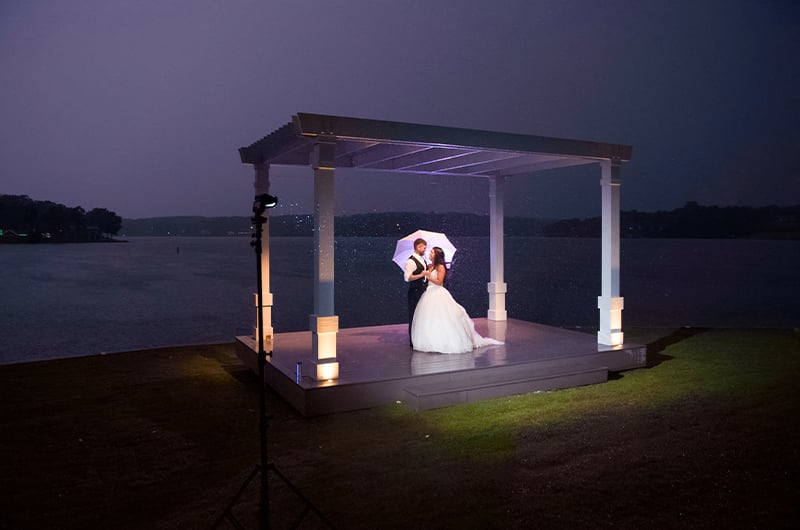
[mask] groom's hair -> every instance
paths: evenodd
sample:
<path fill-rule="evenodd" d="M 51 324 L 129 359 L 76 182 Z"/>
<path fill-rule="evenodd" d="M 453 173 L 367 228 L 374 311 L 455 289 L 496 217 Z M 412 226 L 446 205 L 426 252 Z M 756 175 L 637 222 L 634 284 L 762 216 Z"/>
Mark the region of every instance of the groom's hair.
<path fill-rule="evenodd" d="M 426 241 L 425 240 L 421 238 L 416 238 L 413 244 L 413 245 L 415 249 L 419 244 L 423 244 L 427 245 Z"/>

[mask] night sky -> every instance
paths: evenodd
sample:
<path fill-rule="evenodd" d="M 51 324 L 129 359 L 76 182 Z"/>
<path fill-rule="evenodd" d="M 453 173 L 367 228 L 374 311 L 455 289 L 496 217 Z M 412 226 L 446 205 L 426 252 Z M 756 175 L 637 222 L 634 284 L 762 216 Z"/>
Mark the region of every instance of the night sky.
<path fill-rule="evenodd" d="M 240 163 L 237 150 L 278 128 L 299 111 L 629 144 L 633 146 L 633 161 L 623 167 L 622 209 L 648 211 L 674 209 L 689 201 L 720 205 L 800 204 L 800 10 L 794 1 L 746 0 L 504 0 L 498 1 L 438 0 L 241 0 L 3 0 L 0 4 L 0 193 L 21 194 L 74 206 L 109 208 L 125 218 L 178 215 L 248 215 L 253 195 L 253 168 Z M 488 211 L 487 181 L 340 171 L 337 175 L 337 214 L 373 211 Z M 599 167 L 547 172 L 508 180 L 506 214 L 559 218 L 600 214 Z M 310 213 L 312 182 L 309 169 L 273 169 L 272 192 L 282 199 L 275 213 Z"/>

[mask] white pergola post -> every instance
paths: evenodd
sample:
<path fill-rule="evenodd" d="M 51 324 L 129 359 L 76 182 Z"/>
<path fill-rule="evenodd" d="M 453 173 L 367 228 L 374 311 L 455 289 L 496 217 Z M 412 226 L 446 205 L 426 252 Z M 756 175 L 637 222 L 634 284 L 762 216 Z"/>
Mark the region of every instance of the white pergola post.
<path fill-rule="evenodd" d="M 312 336 L 312 363 L 315 368 L 314 378 L 318 380 L 326 380 L 338 378 L 339 372 L 336 350 L 337 346 L 338 317 L 334 312 L 334 167 L 335 142 L 319 139 L 312 150 L 310 163 L 314 173 L 314 292 L 313 297 L 314 313 L 310 315 L 310 328 Z"/>
<path fill-rule="evenodd" d="M 486 285 L 489 293 L 489 307 L 487 318 L 492 321 L 507 321 L 505 298 L 507 287 L 504 281 L 504 186 L 505 178 L 501 176 L 492 176 L 489 181 L 490 215 L 490 282 Z"/>
<path fill-rule="evenodd" d="M 619 161 L 606 160 L 601 162 L 602 229 L 601 236 L 601 294 L 598 298 L 599 318 L 598 344 L 612 346 L 623 345 L 622 319 L 623 299 L 620 295 L 620 190 L 621 182 Z"/>
<path fill-rule="evenodd" d="M 262 306 L 258 307 L 258 293 L 254 294 L 254 304 L 256 308 L 256 317 L 254 329 L 254 336 L 257 342 L 260 332 L 263 337 L 263 342 L 267 351 L 272 351 L 273 331 L 271 317 L 273 302 L 273 296 L 270 290 L 270 259 L 269 226 L 266 222 L 263 226 L 262 239 L 262 248 L 260 257 L 262 296 Z M 255 172 L 255 180 L 254 184 L 255 196 L 269 193 L 270 183 L 269 175 L 270 169 L 269 164 L 259 163 L 253 165 Z M 260 310 L 263 316 L 263 330 L 258 330 L 258 314 Z M 268 219 L 268 209 L 262 215 Z"/>

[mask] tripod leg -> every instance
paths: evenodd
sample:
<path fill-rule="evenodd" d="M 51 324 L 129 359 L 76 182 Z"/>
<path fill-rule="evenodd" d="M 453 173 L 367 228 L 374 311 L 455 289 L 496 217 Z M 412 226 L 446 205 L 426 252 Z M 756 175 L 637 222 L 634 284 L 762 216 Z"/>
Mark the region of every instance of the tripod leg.
<path fill-rule="evenodd" d="M 237 528 L 243 528 L 233 514 L 232 511 L 233 506 L 237 503 L 240 497 L 250 483 L 261 470 L 261 466 L 256 466 L 227 505 L 225 509 L 212 526 L 211 528 L 214 529 L 218 528 L 222 521 L 226 518 Z"/>

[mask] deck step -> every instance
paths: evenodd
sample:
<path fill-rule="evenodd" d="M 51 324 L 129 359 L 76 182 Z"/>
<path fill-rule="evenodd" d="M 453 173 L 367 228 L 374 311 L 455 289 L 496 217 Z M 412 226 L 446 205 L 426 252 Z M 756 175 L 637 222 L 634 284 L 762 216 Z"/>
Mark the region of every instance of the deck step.
<path fill-rule="evenodd" d="M 562 373 L 527 377 L 519 379 L 454 386 L 439 385 L 422 385 L 405 388 L 406 399 L 408 406 L 417 411 L 466 403 L 487 399 L 544 390 L 551 390 L 606 382 L 608 377 L 608 370 L 605 366 L 575 371 L 571 371 Z"/>

